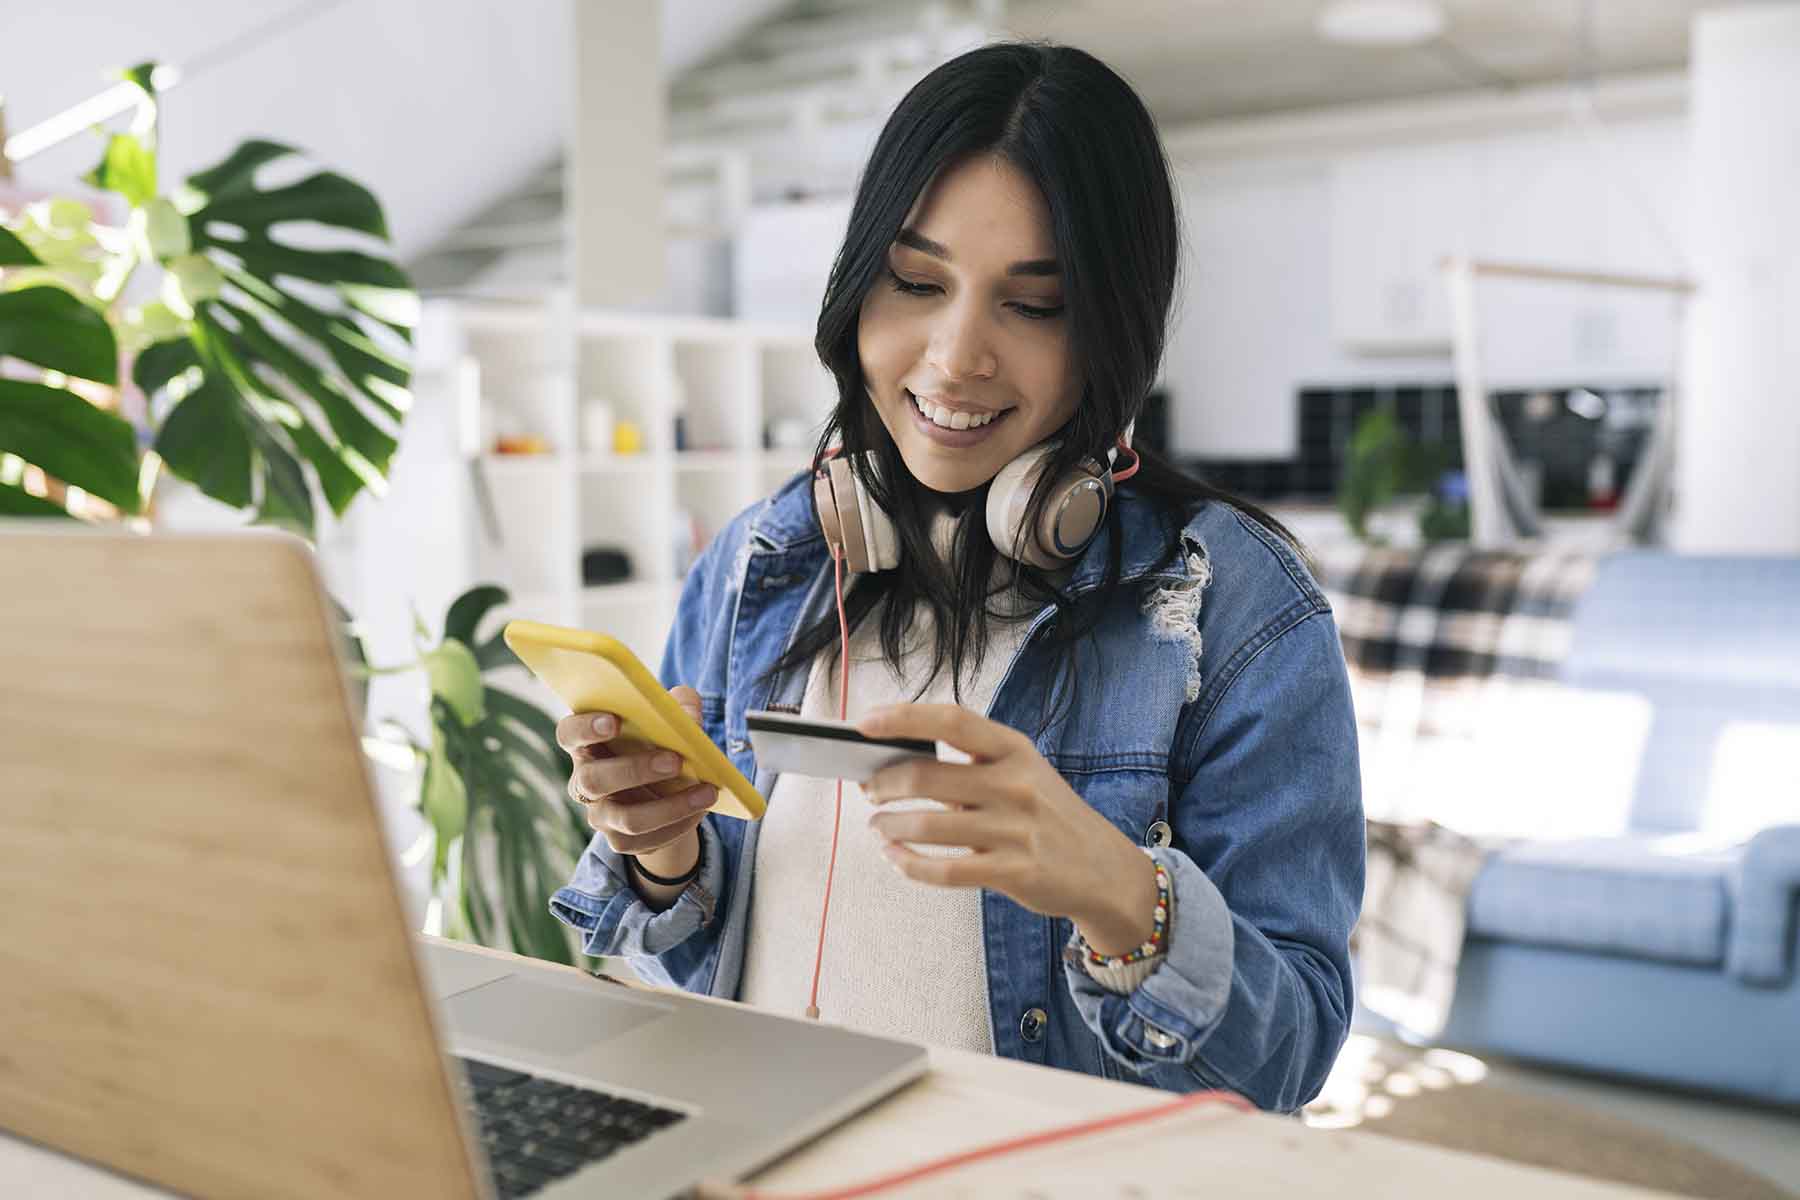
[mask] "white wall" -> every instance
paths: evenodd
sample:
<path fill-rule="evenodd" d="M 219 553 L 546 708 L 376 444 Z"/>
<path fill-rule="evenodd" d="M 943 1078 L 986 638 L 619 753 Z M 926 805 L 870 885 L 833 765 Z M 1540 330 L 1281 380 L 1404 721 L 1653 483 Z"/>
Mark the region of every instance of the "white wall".
<path fill-rule="evenodd" d="M 1561 88 L 1498 100 L 1426 101 L 1179 128 L 1166 132 L 1183 210 L 1186 255 L 1164 367 L 1176 450 L 1222 457 L 1287 457 L 1297 452 L 1296 391 L 1306 385 L 1452 381 L 1448 313 L 1435 263 L 1453 250 L 1558 265 L 1679 274 L 1667 240 L 1686 228 L 1686 125 L 1680 81 L 1662 77 L 1600 89 L 1607 136 L 1597 144 L 1570 122 Z M 1488 372 L 1492 386 L 1664 382 L 1675 363 L 1676 336 L 1671 303 L 1621 293 L 1496 282 L 1481 285 Z M 754 318 L 813 320 L 849 208 L 847 200 L 754 208 L 734 249 L 734 312 Z M 1360 353 L 1345 341 L 1344 329 L 1379 324 L 1387 307 L 1418 307 L 1421 333 L 1410 349 Z"/>
<path fill-rule="evenodd" d="M 1174 445 L 1182 452 L 1212 456 L 1284 457 L 1297 452 L 1295 391 L 1303 385 L 1450 380 L 1453 376 L 1446 322 L 1432 323 L 1421 348 L 1394 353 L 1356 353 L 1337 336 L 1347 303 L 1375 309 L 1388 302 L 1377 273 L 1384 264 L 1460 251 L 1558 265 L 1676 274 L 1655 225 L 1684 229 L 1686 120 L 1680 113 L 1633 116 L 1608 123 L 1617 163 L 1536 110 L 1510 129 L 1503 113 L 1489 118 L 1478 132 L 1446 137 L 1431 130 L 1430 106 L 1421 106 L 1421 133 L 1396 136 L 1371 115 L 1360 129 L 1353 114 L 1323 137 L 1292 149 L 1237 133 L 1230 151 L 1215 151 L 1216 129 L 1171 134 L 1188 242 L 1184 283 L 1165 361 Z M 1483 283 L 1489 381 L 1494 386 L 1661 379 L 1675 362 L 1671 305 L 1591 290 Z M 1648 183 L 1654 222 L 1640 210 L 1622 171 Z M 1390 180 L 1392 207 L 1351 203 Z M 1438 281 L 1426 274 L 1417 281 L 1423 304 Z M 1359 272 L 1346 289 L 1333 269 Z M 1431 203 L 1410 202 L 1420 189 L 1437 194 Z"/>
<path fill-rule="evenodd" d="M 1694 28 L 1694 178 L 1699 281 L 1684 410 L 1676 456 L 1675 545 L 1687 552 L 1800 553 L 1800 308 L 1800 65 L 1800 4 L 1744 6 L 1702 14 Z"/>

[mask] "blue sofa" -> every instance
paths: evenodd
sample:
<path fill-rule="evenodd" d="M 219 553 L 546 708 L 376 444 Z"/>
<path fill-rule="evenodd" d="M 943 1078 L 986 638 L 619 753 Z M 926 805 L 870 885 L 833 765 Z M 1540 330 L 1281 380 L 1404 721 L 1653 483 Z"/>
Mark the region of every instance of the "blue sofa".
<path fill-rule="evenodd" d="M 1516 840 L 1488 857 L 1469 894 L 1454 1003 L 1438 1044 L 1737 1095 L 1782 1105 L 1800 1104 L 1800 558 L 1690 556 L 1636 550 L 1600 555 L 1566 618 L 1568 639 L 1542 688 L 1626 697 L 1647 715 L 1629 762 L 1606 764 L 1607 772 L 1635 771 L 1635 782 L 1623 783 L 1616 827 L 1583 836 Z M 1585 796 L 1557 794 L 1570 772 L 1535 767 L 1531 745 L 1519 745 L 1520 772 L 1556 804 L 1578 809 Z"/>

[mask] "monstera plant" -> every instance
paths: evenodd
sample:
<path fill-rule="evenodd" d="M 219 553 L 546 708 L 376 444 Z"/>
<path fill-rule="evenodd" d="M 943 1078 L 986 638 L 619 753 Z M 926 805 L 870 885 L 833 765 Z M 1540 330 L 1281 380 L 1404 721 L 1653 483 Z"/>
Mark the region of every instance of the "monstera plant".
<path fill-rule="evenodd" d="M 442 640 L 433 646 L 423 621 L 415 621 L 418 658 L 411 664 L 363 670 L 370 675 L 422 670 L 431 684 L 430 745 L 421 745 L 398 723 L 383 722 L 382 735 L 407 745 L 424 769 L 420 806 L 431 827 L 426 836 L 434 852 L 431 874 L 434 895 L 448 891 L 443 927 L 454 936 L 488 945 L 507 944 L 521 953 L 570 962 L 570 934 L 550 916 L 544 899 L 568 876 L 590 833 L 581 815 L 564 800 L 573 762 L 556 741 L 555 720 L 529 702 L 489 681 L 488 674 L 518 662 L 497 632 L 481 639 L 478 627 L 508 601 L 507 592 L 490 584 L 465 591 L 447 610 Z"/>
<path fill-rule="evenodd" d="M 334 172 L 307 169 L 305 156 L 291 147 L 255 139 L 170 190 L 159 181 L 154 63 L 122 73 L 140 95 L 130 130 L 109 135 L 100 163 L 85 178 L 125 219 L 108 224 L 87 203 L 68 197 L 41 199 L 0 217 L 0 515 L 148 521 L 165 474 L 263 523 L 314 538 L 322 504 L 340 517 L 364 491 L 381 495 L 410 402 L 411 343 L 420 305 L 402 268 L 363 247 L 389 239 L 382 208 L 368 189 Z M 422 670 L 431 695 L 428 746 L 402 732 L 366 740 L 372 750 L 401 741 L 424 768 L 419 803 L 435 842 L 431 886 L 450 914 L 450 933 L 567 962 L 573 942 L 546 911 L 545 898 L 586 837 L 564 796 L 571 763 L 555 743 L 553 720 L 529 703 L 483 681 L 483 673 L 513 661 L 498 637 L 477 643 L 475 626 L 506 597 L 498 588 L 477 587 L 453 604 L 435 645 L 423 629 L 418 661 L 389 670 Z M 353 673 L 370 676 L 349 615 L 340 608 Z"/>

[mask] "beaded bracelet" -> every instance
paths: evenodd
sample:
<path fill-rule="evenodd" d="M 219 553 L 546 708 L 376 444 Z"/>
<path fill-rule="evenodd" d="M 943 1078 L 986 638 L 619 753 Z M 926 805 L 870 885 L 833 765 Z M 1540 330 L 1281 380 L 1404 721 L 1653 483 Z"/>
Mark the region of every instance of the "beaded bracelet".
<path fill-rule="evenodd" d="M 1160 862 L 1154 862 L 1158 895 L 1154 915 L 1154 929 L 1151 938 L 1123 955 L 1104 955 L 1093 949 L 1077 929 L 1077 935 L 1087 963 L 1097 967 L 1115 967 L 1127 965 L 1147 959 L 1163 952 L 1165 945 L 1168 916 L 1171 906 L 1171 884 L 1167 868 Z"/>

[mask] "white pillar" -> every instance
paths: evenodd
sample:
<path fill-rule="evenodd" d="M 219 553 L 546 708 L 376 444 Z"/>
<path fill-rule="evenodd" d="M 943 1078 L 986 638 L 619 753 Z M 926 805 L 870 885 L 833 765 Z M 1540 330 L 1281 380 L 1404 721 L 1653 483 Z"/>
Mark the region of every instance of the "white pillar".
<path fill-rule="evenodd" d="M 1800 2 L 1713 8 L 1694 17 L 1691 44 L 1690 241 L 1699 288 L 1687 331 L 1671 542 L 1680 552 L 1800 553 L 1800 152 Z"/>
<path fill-rule="evenodd" d="M 567 174 L 574 293 L 578 306 L 622 307 L 656 299 L 667 285 L 664 182 L 665 102 L 661 49 L 662 5 L 656 0 L 574 0 L 573 10 L 574 95 Z"/>

